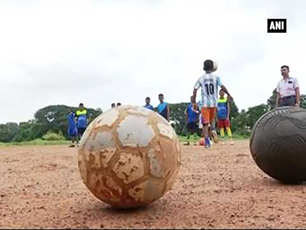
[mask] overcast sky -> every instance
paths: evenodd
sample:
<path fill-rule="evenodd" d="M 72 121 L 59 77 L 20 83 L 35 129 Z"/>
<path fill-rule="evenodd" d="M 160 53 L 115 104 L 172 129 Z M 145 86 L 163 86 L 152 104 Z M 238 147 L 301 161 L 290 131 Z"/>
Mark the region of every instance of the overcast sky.
<path fill-rule="evenodd" d="M 155 107 L 158 102 L 157 96 L 160 92 L 165 94 L 165 101 L 172 103 L 187 102 L 192 92 L 194 83 L 203 73 L 203 61 L 208 58 L 216 59 L 220 68 L 216 72 L 230 92 L 240 110 L 266 102 L 280 79 L 280 65 L 287 64 L 291 69 L 291 76 L 299 78 L 301 93 L 306 93 L 306 1 L 288 0 L 230 0 L 94 0 L 90 1 L 72 0 L 0 0 L 0 101 L 2 108 L 0 123 L 11 121 L 19 122 L 32 119 L 37 110 L 48 105 L 61 104 L 76 106 L 82 101 L 87 107 L 102 108 L 105 112 L 113 101 L 129 104 L 143 105 L 145 96 L 150 96 Z M 267 18 L 287 18 L 287 34 L 267 34 Z"/>

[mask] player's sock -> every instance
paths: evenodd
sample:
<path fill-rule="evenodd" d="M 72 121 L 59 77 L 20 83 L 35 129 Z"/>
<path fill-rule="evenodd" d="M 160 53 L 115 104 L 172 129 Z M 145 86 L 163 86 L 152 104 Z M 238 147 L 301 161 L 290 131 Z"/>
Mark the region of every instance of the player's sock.
<path fill-rule="evenodd" d="M 220 128 L 220 134 L 222 139 L 224 139 L 225 135 L 224 128 Z"/>
<path fill-rule="evenodd" d="M 224 144 L 225 140 L 225 133 L 224 128 L 220 128 L 220 133 L 222 141 L 222 144 Z"/>
<path fill-rule="evenodd" d="M 231 129 L 232 128 L 228 127 L 226 128 L 227 132 L 228 135 L 230 139 L 231 137 L 232 139 L 232 134 Z"/>
<path fill-rule="evenodd" d="M 205 137 L 205 142 L 204 146 L 207 148 L 211 147 L 210 146 L 210 140 L 208 136 L 206 139 Z"/>
<path fill-rule="evenodd" d="M 230 144 L 233 145 L 234 143 L 232 137 L 232 135 L 231 128 L 229 127 L 226 128 L 230 141 L 231 141 Z"/>

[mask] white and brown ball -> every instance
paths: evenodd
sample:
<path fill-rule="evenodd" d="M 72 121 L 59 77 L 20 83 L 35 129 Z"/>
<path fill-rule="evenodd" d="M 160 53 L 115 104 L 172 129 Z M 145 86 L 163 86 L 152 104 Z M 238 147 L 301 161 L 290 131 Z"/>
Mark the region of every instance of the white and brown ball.
<path fill-rule="evenodd" d="M 122 106 L 112 109 L 102 114 L 93 121 L 86 130 L 81 140 L 78 158 L 79 169 L 83 180 L 88 189 L 99 199 L 113 206 L 123 208 L 145 206 L 155 201 L 161 197 L 172 188 L 177 174 L 181 164 L 181 150 L 178 138 L 175 132 L 171 126 L 165 119 L 155 112 L 145 108 L 136 106 Z"/>
<path fill-rule="evenodd" d="M 218 63 L 217 62 L 213 60 L 213 71 L 216 71 L 218 68 Z"/>

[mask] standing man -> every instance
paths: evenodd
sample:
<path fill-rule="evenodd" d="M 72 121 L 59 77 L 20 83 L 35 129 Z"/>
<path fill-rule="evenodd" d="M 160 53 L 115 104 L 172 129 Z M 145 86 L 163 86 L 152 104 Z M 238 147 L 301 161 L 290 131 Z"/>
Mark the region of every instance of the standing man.
<path fill-rule="evenodd" d="M 154 107 L 150 104 L 150 97 L 146 97 L 145 102 L 146 104 L 143 106 L 146 108 L 154 111 Z"/>
<path fill-rule="evenodd" d="M 79 138 L 80 140 L 87 127 L 88 123 L 88 113 L 86 109 L 84 108 L 84 104 L 82 103 L 79 104 L 79 108 L 76 112 L 76 121 L 77 123 L 78 135 Z"/>
<path fill-rule="evenodd" d="M 231 97 L 225 86 L 221 82 L 220 77 L 212 73 L 216 70 L 216 64 L 212 60 L 206 59 L 203 64 L 203 68 L 206 73 L 198 79 L 194 86 L 193 95 L 194 104 L 196 100 L 197 90 L 201 87 L 201 98 L 203 106 L 201 110 L 202 115 L 204 119 L 203 130 L 203 135 L 205 139 L 204 147 L 209 148 L 210 146 L 210 142 L 208 128 L 209 123 L 212 127 L 216 112 L 218 97 L 218 86 L 220 86 L 228 96 L 229 100 Z"/>
<path fill-rule="evenodd" d="M 289 66 L 285 65 L 281 66 L 281 73 L 283 77 L 283 78 L 278 84 L 276 89 L 277 93 L 276 103 L 276 107 L 280 106 L 300 106 L 300 93 L 299 84 L 297 79 L 289 76 Z"/>
<path fill-rule="evenodd" d="M 190 99 L 191 103 L 190 102 L 187 106 L 185 112 L 186 118 L 185 116 L 187 128 L 187 145 L 190 145 L 190 141 L 189 140 L 191 135 L 193 136 L 194 146 L 196 142 L 196 141 L 194 137 L 194 134 L 197 134 L 199 117 L 199 111 L 197 110 L 192 102 L 193 101 L 193 97 L 192 95 Z"/>
<path fill-rule="evenodd" d="M 160 102 L 160 103 L 157 107 L 157 112 L 162 116 L 169 122 L 170 122 L 170 117 L 169 119 L 170 113 L 170 109 L 168 103 L 164 102 L 164 95 L 159 93 L 158 98 Z"/>

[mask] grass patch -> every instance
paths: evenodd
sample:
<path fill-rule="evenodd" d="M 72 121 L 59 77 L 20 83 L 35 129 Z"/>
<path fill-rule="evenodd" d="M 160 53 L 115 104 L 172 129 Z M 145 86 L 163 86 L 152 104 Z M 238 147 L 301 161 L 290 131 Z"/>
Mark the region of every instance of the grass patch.
<path fill-rule="evenodd" d="M 50 140 L 34 139 L 36 140 L 20 142 L 16 142 L 6 143 L 0 142 L 0 147 L 20 146 L 24 146 L 39 145 L 66 145 L 72 142 L 65 140 Z"/>
<path fill-rule="evenodd" d="M 248 140 L 249 138 L 248 136 L 244 136 L 237 134 L 233 134 L 233 139 L 236 140 Z M 180 142 L 187 142 L 187 136 L 184 136 L 178 135 L 178 138 Z M 190 141 L 194 141 L 192 140 L 196 139 L 194 140 L 199 141 L 200 137 L 196 136 L 197 137 L 192 137 L 191 135 L 190 140 Z M 227 136 L 225 137 L 226 141 L 228 139 Z M 217 136 L 220 138 L 220 135 Z"/>
<path fill-rule="evenodd" d="M 47 145 L 45 146 L 52 145 L 66 145 L 71 143 L 71 141 L 65 140 L 50 140 L 36 139 L 31 141 L 17 142 L 6 143 L 0 142 L 0 147 L 20 146 L 29 146 L 38 145 L 36 146 L 43 145 Z M 249 137 L 235 134 L 233 134 L 233 139 L 236 140 L 248 140 Z M 178 138 L 180 142 L 187 142 L 187 136 L 184 136 L 178 135 Z M 198 142 L 200 138 L 200 137 L 197 136 L 195 137 L 190 137 L 191 142 L 192 140 L 193 142 L 193 138 Z"/>

